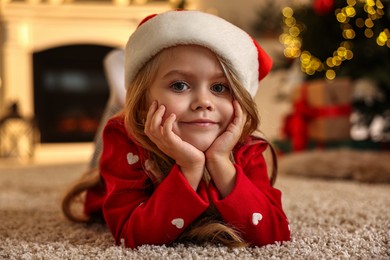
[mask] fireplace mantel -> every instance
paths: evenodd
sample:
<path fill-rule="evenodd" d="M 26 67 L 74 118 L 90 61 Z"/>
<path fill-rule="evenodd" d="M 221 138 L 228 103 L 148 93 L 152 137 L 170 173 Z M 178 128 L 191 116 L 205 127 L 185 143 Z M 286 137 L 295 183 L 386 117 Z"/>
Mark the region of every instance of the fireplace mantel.
<path fill-rule="evenodd" d="M 0 32 L 1 46 L 1 73 L 2 85 L 0 85 L 0 108 L 5 103 L 15 101 L 19 102 L 20 112 L 25 116 L 34 116 L 32 53 L 55 47 L 76 44 L 94 44 L 120 48 L 124 46 L 129 36 L 135 29 L 141 19 L 152 13 L 159 13 L 170 9 L 169 3 L 159 2 L 141 5 L 118 6 L 110 4 L 65 4 L 57 5 L 45 3 L 32 4 L 20 2 L 12 2 L 8 3 L 2 2 L 1 7 L 1 28 Z"/>

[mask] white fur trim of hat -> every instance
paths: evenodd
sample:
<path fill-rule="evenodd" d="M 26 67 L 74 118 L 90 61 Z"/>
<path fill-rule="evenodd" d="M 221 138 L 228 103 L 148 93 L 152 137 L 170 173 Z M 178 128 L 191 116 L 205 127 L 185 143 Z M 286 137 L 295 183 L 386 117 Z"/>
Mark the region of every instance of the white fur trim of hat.
<path fill-rule="evenodd" d="M 164 49 L 179 45 L 197 45 L 205 47 L 209 49 L 232 65 L 234 71 L 239 80 L 252 96 L 256 94 L 260 80 L 268 74 L 272 65 L 272 60 L 256 42 L 244 31 L 236 26 L 217 16 L 198 11 L 168 11 L 160 14 L 149 16 L 143 20 L 135 31 L 130 37 L 126 45 L 125 56 L 125 85 L 127 89 L 141 68 L 154 56 Z"/>

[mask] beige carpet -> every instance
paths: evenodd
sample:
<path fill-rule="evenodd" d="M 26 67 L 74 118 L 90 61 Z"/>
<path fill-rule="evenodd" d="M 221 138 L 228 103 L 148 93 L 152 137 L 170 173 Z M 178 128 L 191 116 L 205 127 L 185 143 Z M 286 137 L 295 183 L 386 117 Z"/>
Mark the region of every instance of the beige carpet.
<path fill-rule="evenodd" d="M 368 184 L 349 181 L 312 179 L 280 175 L 276 186 L 282 190 L 285 210 L 290 219 L 293 234 L 292 241 L 281 245 L 275 245 L 259 248 L 244 248 L 231 250 L 224 247 L 212 246 L 191 246 L 177 245 L 172 247 L 158 246 L 143 246 L 135 250 L 126 249 L 113 244 L 113 240 L 105 226 L 96 224 L 91 226 L 69 223 L 62 215 L 60 209 L 60 199 L 64 190 L 85 168 L 85 164 L 77 164 L 42 166 L 11 166 L 0 161 L 0 259 L 271 259 L 390 259 L 390 184 Z"/>

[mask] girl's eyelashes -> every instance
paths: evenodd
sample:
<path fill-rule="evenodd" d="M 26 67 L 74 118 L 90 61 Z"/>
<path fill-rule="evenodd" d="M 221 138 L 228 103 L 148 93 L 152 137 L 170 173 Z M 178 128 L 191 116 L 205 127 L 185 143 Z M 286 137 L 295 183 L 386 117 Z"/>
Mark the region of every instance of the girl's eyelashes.
<path fill-rule="evenodd" d="M 229 94 L 231 91 L 230 87 L 228 84 L 222 83 L 216 83 L 212 85 L 211 85 L 210 89 L 213 93 L 218 94 Z M 191 88 L 190 84 L 184 81 L 176 81 L 169 86 L 174 92 L 178 92 L 178 93 L 186 91 Z"/>
<path fill-rule="evenodd" d="M 174 83 L 170 85 L 170 87 L 173 91 L 178 92 L 182 92 L 187 90 L 188 88 L 189 90 L 189 84 L 183 81 L 177 81 L 179 82 L 174 82 Z"/>
<path fill-rule="evenodd" d="M 227 84 L 223 83 L 217 83 L 211 86 L 211 91 L 212 91 L 219 94 L 223 94 L 230 93 L 230 88 Z"/>

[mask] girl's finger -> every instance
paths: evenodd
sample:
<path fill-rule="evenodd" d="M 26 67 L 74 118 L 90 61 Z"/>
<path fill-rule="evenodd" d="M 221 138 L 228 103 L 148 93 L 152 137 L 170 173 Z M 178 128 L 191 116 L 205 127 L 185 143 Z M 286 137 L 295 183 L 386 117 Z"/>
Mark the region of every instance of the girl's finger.
<path fill-rule="evenodd" d="M 172 130 L 173 130 L 173 125 L 176 119 L 176 115 L 172 113 L 165 121 L 163 127 L 163 135 L 170 139 L 172 139 L 174 134 Z"/>
<path fill-rule="evenodd" d="M 235 113 L 234 124 L 238 125 L 242 125 L 245 120 L 246 120 L 246 116 L 245 116 L 241 106 L 237 100 L 235 100 L 233 101 L 234 113 Z"/>
<path fill-rule="evenodd" d="M 152 120 L 152 118 L 157 109 L 157 102 L 155 101 L 154 100 L 149 108 L 146 118 L 145 125 L 145 130 L 148 131 L 150 129 L 150 125 Z"/>
<path fill-rule="evenodd" d="M 155 133 L 159 133 L 161 132 L 162 120 L 163 117 L 165 112 L 165 106 L 161 105 L 161 107 L 160 105 L 152 116 L 150 124 L 150 130 Z"/>

